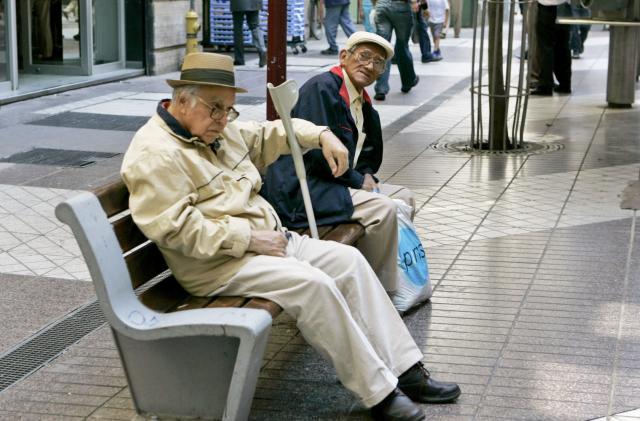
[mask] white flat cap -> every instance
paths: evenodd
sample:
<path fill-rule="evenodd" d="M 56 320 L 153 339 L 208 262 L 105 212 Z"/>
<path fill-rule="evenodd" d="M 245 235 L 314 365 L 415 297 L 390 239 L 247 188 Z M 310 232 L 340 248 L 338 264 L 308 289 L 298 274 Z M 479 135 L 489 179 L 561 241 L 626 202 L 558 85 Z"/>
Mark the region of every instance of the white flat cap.
<path fill-rule="evenodd" d="M 372 43 L 378 45 L 384 49 L 386 54 L 386 59 L 388 60 L 392 58 L 394 54 L 393 46 L 384 38 L 376 34 L 370 32 L 362 31 L 357 31 L 352 34 L 348 39 L 344 48 L 348 50 L 360 44 L 365 43 Z"/>

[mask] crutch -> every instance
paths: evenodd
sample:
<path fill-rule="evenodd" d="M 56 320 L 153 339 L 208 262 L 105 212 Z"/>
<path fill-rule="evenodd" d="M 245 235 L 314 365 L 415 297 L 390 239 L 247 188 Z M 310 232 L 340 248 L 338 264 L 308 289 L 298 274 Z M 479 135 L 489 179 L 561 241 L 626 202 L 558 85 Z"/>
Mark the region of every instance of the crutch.
<path fill-rule="evenodd" d="M 319 239 L 316 223 L 306 178 L 306 173 L 301 150 L 291 123 L 291 112 L 298 99 L 298 90 L 297 83 L 293 80 L 288 80 L 276 87 L 272 84 L 268 82 L 267 86 L 276 110 L 279 115 L 284 127 L 294 163 L 296 174 L 299 180 L 302 195 L 312 238 Z"/>

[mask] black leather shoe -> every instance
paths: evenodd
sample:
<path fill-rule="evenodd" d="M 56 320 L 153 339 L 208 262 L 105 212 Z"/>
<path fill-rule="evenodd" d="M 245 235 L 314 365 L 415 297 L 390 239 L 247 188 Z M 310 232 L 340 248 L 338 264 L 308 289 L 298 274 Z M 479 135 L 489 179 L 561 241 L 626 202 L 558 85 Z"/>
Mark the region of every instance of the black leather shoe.
<path fill-rule="evenodd" d="M 403 93 L 407 93 L 415 86 L 419 83 L 419 76 L 416 76 L 416 77 L 413 82 L 411 86 L 407 88 L 403 87 L 402 86 L 401 90 Z"/>
<path fill-rule="evenodd" d="M 398 388 L 410 398 L 415 401 L 423 403 L 445 403 L 452 402 L 460 396 L 461 391 L 458 385 L 454 383 L 441 382 L 433 379 L 427 369 L 425 369 L 422 363 L 418 362 L 399 377 Z"/>
<path fill-rule="evenodd" d="M 236 66 L 241 66 L 245 65 L 244 61 L 236 60 L 234 60 L 233 64 Z"/>
<path fill-rule="evenodd" d="M 259 67 L 261 68 L 265 66 L 266 64 L 267 57 L 265 52 L 259 52 Z"/>
<path fill-rule="evenodd" d="M 562 94 L 571 94 L 572 91 L 571 88 L 564 87 L 559 85 L 555 86 L 554 85 L 553 91 Z"/>
<path fill-rule="evenodd" d="M 322 50 L 321 49 L 321 54 L 324 55 L 338 55 L 339 51 L 336 49 L 326 48 L 328 49 Z"/>
<path fill-rule="evenodd" d="M 388 396 L 375 406 L 371 408 L 371 414 L 374 420 L 379 421 L 420 421 L 425 419 L 425 415 L 420 407 L 411 400 L 397 388 L 388 395 Z"/>
<path fill-rule="evenodd" d="M 535 89 L 531 91 L 530 90 L 530 95 L 541 96 L 551 96 L 554 94 L 553 93 L 552 89 L 548 88 L 541 88 L 539 87 Z"/>
<path fill-rule="evenodd" d="M 374 95 L 374 99 L 380 101 L 384 101 L 386 98 L 386 94 L 382 93 L 377 93 Z"/>

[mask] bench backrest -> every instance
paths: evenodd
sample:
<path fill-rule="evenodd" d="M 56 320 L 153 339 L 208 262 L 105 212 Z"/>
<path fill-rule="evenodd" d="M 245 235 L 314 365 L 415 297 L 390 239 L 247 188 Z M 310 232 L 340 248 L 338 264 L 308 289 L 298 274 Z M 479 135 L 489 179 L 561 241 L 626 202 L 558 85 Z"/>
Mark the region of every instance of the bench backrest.
<path fill-rule="evenodd" d="M 137 268 L 132 272 L 133 258 L 127 256 L 128 262 L 124 258 L 114 230 L 98 199 L 93 193 L 83 192 L 59 204 L 56 208 L 56 216 L 63 222 L 70 226 L 82 252 L 90 272 L 103 313 L 114 329 L 122 331 L 128 330 L 132 327 L 143 328 L 155 317 L 153 311 L 141 304 L 134 293 L 131 274 L 144 269 Z"/>

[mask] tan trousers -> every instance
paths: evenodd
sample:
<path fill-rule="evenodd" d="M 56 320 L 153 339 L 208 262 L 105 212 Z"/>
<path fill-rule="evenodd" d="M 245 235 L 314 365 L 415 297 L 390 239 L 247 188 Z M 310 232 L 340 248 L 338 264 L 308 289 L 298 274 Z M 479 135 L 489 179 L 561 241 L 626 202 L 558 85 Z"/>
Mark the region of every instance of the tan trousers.
<path fill-rule="evenodd" d="M 354 207 L 352 219 L 365 226 L 365 236 L 359 240 L 357 247 L 365 257 L 375 272 L 387 292 L 392 293 L 398 288 L 398 273 L 397 258 L 398 248 L 396 206 L 392 199 L 401 199 L 415 210 L 415 196 L 410 190 L 401 186 L 379 183 L 380 193 L 374 193 L 358 189 L 349 189 L 351 194 Z"/>
<path fill-rule="evenodd" d="M 454 27 L 454 37 L 458 38 L 460 34 L 461 28 L 463 0 L 449 0 L 450 6 L 450 13 L 449 26 Z"/>
<path fill-rule="evenodd" d="M 276 302 L 291 316 L 296 319 L 297 326 L 309 344 L 332 363 L 341 382 L 360 399 L 365 406 L 370 407 L 378 403 L 395 388 L 398 376 L 422 359 L 422 354 L 388 297 L 376 276 L 364 258 L 355 248 L 331 241 L 316 240 L 293 232 L 287 247 L 287 258 L 260 255 L 253 258 L 223 287 L 213 294 L 261 297 Z"/>

